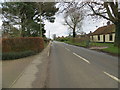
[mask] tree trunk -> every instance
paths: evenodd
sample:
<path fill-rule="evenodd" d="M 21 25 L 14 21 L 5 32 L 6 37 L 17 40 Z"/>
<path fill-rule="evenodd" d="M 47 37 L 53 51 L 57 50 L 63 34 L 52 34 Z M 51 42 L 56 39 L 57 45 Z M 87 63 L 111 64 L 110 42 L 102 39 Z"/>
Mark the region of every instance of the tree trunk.
<path fill-rule="evenodd" d="M 120 22 L 116 22 L 115 25 L 115 30 L 116 28 L 115 35 L 115 40 L 114 45 L 118 47 L 120 47 Z"/>
<path fill-rule="evenodd" d="M 24 37 L 25 35 L 25 25 L 24 20 L 25 20 L 22 16 L 21 23 L 21 37 Z"/>
<path fill-rule="evenodd" d="M 24 25 L 21 25 L 22 31 L 21 32 L 21 36 L 24 37 L 25 37 L 25 29 Z"/>
<path fill-rule="evenodd" d="M 76 32 L 75 31 L 75 27 L 73 30 L 73 40 L 72 38 L 73 44 L 75 42 Z"/>
<path fill-rule="evenodd" d="M 73 30 L 73 37 L 74 39 L 76 35 L 75 28 Z"/>

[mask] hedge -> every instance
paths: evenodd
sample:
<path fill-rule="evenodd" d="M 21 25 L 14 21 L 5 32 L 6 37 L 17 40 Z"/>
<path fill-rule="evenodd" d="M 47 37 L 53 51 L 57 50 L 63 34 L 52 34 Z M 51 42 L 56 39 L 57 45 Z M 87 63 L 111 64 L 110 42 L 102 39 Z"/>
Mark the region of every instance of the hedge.
<path fill-rule="evenodd" d="M 11 59 L 17 59 L 29 56 L 36 54 L 36 52 L 32 51 L 26 51 L 22 52 L 15 52 L 3 53 L 2 56 L 2 60 L 11 60 L 9 59 L 13 60 Z"/>
<path fill-rule="evenodd" d="M 9 59 L 15 59 L 28 56 L 31 55 L 32 55 L 41 51 L 44 49 L 44 40 L 42 38 L 38 37 L 21 37 L 17 38 L 3 38 L 2 41 L 2 60 Z"/>

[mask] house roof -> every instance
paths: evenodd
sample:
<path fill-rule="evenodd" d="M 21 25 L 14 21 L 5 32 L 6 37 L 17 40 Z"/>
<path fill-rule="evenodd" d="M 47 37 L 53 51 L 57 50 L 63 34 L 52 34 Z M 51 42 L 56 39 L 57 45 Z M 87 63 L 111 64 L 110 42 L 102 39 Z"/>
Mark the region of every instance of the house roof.
<path fill-rule="evenodd" d="M 109 25 L 101 27 L 100 27 L 92 33 L 89 35 L 96 35 L 107 34 L 115 32 L 115 25 L 113 24 Z"/>

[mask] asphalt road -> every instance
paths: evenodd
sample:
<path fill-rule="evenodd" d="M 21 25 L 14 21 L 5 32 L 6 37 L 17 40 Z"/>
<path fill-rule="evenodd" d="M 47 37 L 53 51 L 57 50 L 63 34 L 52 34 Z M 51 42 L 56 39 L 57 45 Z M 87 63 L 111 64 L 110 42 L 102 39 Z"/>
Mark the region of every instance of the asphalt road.
<path fill-rule="evenodd" d="M 51 46 L 50 59 L 49 74 L 47 86 L 49 88 L 118 88 L 118 83 L 120 83 L 120 80 L 116 77 L 118 77 L 118 58 L 113 56 L 108 55 L 105 53 L 95 51 L 76 46 L 70 45 L 64 43 L 58 42 L 53 42 Z"/>

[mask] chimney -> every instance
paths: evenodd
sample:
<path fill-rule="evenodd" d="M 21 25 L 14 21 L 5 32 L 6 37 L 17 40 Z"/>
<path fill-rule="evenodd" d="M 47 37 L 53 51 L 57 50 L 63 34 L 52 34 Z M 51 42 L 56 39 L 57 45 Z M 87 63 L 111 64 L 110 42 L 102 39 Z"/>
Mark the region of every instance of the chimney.
<path fill-rule="evenodd" d="M 107 25 L 110 25 L 110 21 L 109 22 L 108 20 Z"/>

